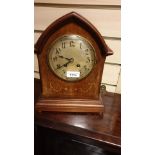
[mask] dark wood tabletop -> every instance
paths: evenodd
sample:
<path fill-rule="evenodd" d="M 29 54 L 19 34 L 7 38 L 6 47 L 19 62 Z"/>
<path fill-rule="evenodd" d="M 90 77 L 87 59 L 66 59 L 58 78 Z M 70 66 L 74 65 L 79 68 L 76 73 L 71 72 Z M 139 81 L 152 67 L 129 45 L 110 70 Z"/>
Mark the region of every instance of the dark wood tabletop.
<path fill-rule="evenodd" d="M 96 144 L 101 145 L 109 145 L 113 147 L 115 149 L 121 149 L 121 95 L 119 94 L 106 92 L 106 93 L 101 94 L 104 100 L 105 110 L 102 118 L 99 114 L 90 114 L 68 113 L 64 113 L 42 112 L 35 112 L 35 124 L 51 129 L 53 129 L 57 131 L 64 132 L 73 135 L 79 136 L 84 139 L 95 141 Z M 40 80 L 35 79 L 34 84 L 34 101 L 36 102 L 39 95 L 41 91 L 40 82 Z"/>

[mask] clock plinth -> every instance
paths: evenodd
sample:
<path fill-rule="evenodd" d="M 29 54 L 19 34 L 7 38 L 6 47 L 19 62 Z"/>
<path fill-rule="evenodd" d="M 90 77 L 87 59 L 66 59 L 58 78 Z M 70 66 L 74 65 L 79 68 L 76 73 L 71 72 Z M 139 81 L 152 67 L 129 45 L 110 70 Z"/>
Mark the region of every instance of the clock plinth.
<path fill-rule="evenodd" d="M 89 112 L 100 113 L 104 112 L 104 106 L 102 98 L 101 97 L 97 100 L 89 99 L 57 99 L 50 99 L 40 98 L 36 104 L 36 110 L 39 111 L 44 111 L 61 112 Z"/>
<path fill-rule="evenodd" d="M 100 87 L 106 56 L 114 54 L 113 53 L 106 44 L 103 38 L 93 25 L 88 21 L 84 18 L 75 12 L 72 12 L 60 18 L 50 25 L 42 34 L 38 40 L 35 46 L 35 53 L 37 53 L 42 90 L 41 95 L 38 101 L 35 106 L 37 111 L 70 112 L 88 112 L 103 113 L 104 109 L 104 102 L 100 96 Z"/>

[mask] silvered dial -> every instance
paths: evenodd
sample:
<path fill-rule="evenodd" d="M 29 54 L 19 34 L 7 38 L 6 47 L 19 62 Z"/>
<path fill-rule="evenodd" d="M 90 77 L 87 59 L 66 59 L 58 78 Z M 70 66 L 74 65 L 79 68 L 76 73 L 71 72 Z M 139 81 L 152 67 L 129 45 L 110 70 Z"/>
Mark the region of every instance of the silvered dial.
<path fill-rule="evenodd" d="M 92 70 L 95 63 L 95 51 L 92 45 L 84 38 L 80 36 L 76 35 L 66 35 L 59 38 L 50 45 L 48 57 L 48 62 L 50 67 L 55 74 L 59 77 L 65 80 L 70 81 L 76 81 L 82 79 L 88 75 L 91 71 Z"/>

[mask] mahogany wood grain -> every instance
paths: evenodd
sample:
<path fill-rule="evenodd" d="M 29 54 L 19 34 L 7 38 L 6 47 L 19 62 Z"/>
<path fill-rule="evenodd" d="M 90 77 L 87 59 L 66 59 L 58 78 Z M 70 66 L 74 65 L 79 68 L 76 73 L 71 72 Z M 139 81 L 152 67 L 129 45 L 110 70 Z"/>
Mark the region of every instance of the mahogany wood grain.
<path fill-rule="evenodd" d="M 41 95 L 37 102 L 36 107 L 37 111 L 48 111 L 69 112 L 103 112 L 104 108 L 104 102 L 101 97 L 100 92 L 100 85 L 106 56 L 113 54 L 112 50 L 107 46 L 104 40 L 101 35 L 96 29 L 93 25 L 84 18 L 75 12 L 71 12 L 57 20 L 48 27 L 42 34 L 38 40 L 35 46 L 35 51 L 37 54 L 38 58 L 40 75 L 42 88 Z M 64 35 L 68 35 L 70 34 L 79 35 L 87 39 L 91 43 L 95 50 L 96 62 L 92 70 L 89 75 L 81 80 L 74 82 L 69 82 L 61 79 L 56 76 L 50 69 L 48 65 L 47 60 L 48 50 L 52 42 L 53 42 L 58 38 Z"/>

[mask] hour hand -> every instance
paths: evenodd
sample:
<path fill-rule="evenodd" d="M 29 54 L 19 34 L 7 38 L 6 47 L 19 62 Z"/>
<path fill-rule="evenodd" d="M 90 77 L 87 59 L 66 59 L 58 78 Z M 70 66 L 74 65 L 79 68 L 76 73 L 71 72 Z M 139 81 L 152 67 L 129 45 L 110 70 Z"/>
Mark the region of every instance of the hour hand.
<path fill-rule="evenodd" d="M 59 57 L 70 61 L 72 58 L 67 58 L 63 56 L 59 56 Z"/>
<path fill-rule="evenodd" d="M 62 65 L 57 67 L 57 69 L 59 69 L 63 67 L 68 67 L 66 66 L 74 61 L 74 59 L 72 58 L 70 58 L 67 63 L 66 63 Z"/>

